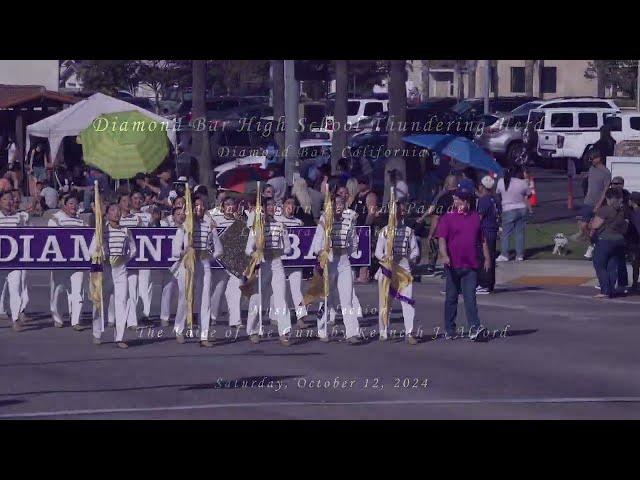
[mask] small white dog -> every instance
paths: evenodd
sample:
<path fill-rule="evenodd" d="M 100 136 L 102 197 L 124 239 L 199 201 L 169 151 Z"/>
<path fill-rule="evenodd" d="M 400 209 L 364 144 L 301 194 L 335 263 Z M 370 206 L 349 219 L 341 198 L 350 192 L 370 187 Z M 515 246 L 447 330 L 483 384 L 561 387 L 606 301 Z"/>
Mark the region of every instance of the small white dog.
<path fill-rule="evenodd" d="M 566 249 L 568 244 L 568 240 L 566 236 L 562 233 L 558 233 L 553 237 L 554 243 L 554 248 L 552 253 L 555 255 L 566 255 Z"/>

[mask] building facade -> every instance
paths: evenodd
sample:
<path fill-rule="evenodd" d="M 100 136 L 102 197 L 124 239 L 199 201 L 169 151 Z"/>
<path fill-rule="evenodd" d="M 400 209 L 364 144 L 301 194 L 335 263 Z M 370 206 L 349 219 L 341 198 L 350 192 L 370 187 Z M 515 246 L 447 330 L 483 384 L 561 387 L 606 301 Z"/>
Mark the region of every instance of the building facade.
<path fill-rule="evenodd" d="M 411 67 L 408 72 L 408 77 L 420 90 L 422 97 L 481 97 L 484 88 L 485 74 L 483 61 L 471 60 L 430 60 L 428 71 L 425 67 L 423 60 L 411 60 Z M 584 76 L 591 60 L 535 60 L 534 65 L 533 92 L 535 96 L 545 99 L 564 96 L 597 96 L 597 79 Z M 514 96 L 526 94 L 525 81 L 525 60 L 491 60 L 491 94 L 498 96 Z M 428 95 L 423 94 L 427 84 L 429 90 Z"/>

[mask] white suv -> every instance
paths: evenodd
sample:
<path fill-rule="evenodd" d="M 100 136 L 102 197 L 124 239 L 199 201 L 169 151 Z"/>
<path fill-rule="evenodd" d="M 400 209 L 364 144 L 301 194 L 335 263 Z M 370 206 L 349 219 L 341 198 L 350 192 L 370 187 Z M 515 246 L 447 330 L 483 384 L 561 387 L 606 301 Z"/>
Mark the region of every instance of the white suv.
<path fill-rule="evenodd" d="M 362 119 L 368 117 L 381 113 L 388 112 L 388 100 L 372 98 L 370 99 L 348 99 L 347 108 L 347 123 L 350 127 Z M 335 103 L 331 102 L 328 114 L 323 121 L 322 129 L 333 130 L 334 118 L 334 113 Z M 344 129 L 344 126 L 339 127 Z"/>
<path fill-rule="evenodd" d="M 591 98 L 553 100 L 545 103 L 535 109 L 530 111 L 523 141 L 542 158 L 561 158 L 584 159 L 587 151 L 600 138 L 600 128 L 606 123 L 608 118 L 619 115 L 621 111 L 612 100 Z"/>

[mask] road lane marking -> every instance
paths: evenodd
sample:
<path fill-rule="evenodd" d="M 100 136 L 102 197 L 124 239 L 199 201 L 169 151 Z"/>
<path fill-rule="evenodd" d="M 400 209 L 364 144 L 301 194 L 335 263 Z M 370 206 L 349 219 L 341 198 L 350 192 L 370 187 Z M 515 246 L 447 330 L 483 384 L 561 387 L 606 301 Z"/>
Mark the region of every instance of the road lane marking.
<path fill-rule="evenodd" d="M 54 416 L 94 415 L 101 414 L 126 413 L 161 412 L 233 408 L 244 408 L 310 406 L 339 406 L 346 407 L 355 406 L 423 405 L 458 404 L 462 405 L 479 404 L 573 404 L 596 403 L 640 403 L 640 396 L 620 396 L 618 397 L 568 397 L 534 398 L 476 399 L 390 400 L 351 402 L 266 402 L 207 404 L 195 405 L 137 408 L 103 409 L 68 410 L 5 414 L 0 414 L 0 418 L 32 418 Z"/>

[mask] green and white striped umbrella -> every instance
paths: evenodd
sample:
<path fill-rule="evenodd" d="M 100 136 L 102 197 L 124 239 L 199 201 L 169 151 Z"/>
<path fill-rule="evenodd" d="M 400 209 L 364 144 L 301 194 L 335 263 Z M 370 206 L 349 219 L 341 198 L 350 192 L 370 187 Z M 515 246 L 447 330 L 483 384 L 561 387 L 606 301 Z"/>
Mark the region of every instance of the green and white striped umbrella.
<path fill-rule="evenodd" d="M 169 151 L 166 125 L 150 118 L 137 111 L 126 111 L 101 115 L 93 121 L 91 125 L 81 132 L 77 141 L 82 144 L 84 160 L 87 164 L 94 166 L 101 170 L 114 179 L 128 179 L 134 177 L 137 172 L 148 173 L 153 171 L 163 162 Z"/>

